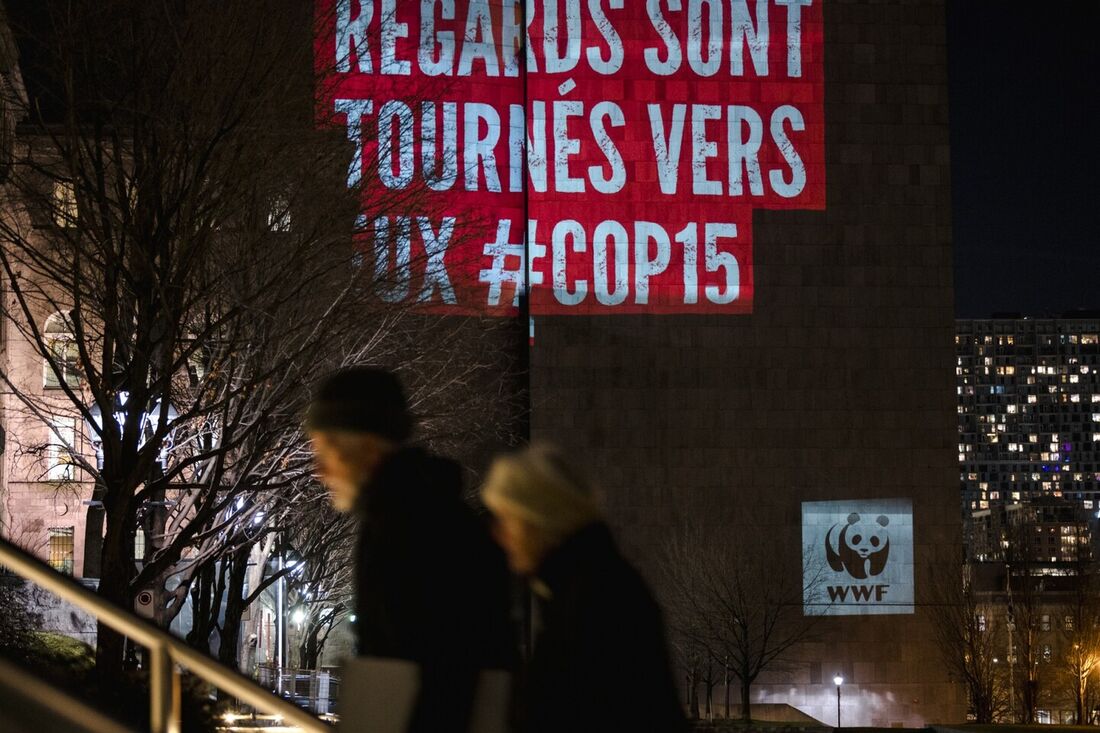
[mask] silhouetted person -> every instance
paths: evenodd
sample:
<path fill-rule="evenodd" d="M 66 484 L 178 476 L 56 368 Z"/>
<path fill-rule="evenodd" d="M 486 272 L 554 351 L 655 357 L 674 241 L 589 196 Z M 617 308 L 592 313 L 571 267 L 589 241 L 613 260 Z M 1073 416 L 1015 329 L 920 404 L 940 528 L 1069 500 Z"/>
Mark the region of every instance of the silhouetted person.
<path fill-rule="evenodd" d="M 518 715 L 522 733 L 606 733 L 613 730 L 635 733 L 679 733 L 688 729 L 672 676 L 661 611 L 641 577 L 620 554 L 586 483 L 553 448 L 535 447 L 496 459 L 481 494 L 484 502 L 495 517 L 495 536 L 504 548 L 513 571 L 527 577 L 539 601 L 539 630 L 518 699 Z"/>
<path fill-rule="evenodd" d="M 507 669 L 514 658 L 509 620 L 509 578 L 504 556 L 492 541 L 486 526 L 461 499 L 461 470 L 458 464 L 408 444 L 414 426 L 400 381 L 391 373 L 371 368 L 352 368 L 332 374 L 318 386 L 306 420 L 320 474 L 338 511 L 359 513 L 361 523 L 356 576 L 355 625 L 359 655 L 410 660 L 421 666 L 421 686 L 408 730 L 423 733 L 466 731 L 478 675 L 481 669 Z"/>

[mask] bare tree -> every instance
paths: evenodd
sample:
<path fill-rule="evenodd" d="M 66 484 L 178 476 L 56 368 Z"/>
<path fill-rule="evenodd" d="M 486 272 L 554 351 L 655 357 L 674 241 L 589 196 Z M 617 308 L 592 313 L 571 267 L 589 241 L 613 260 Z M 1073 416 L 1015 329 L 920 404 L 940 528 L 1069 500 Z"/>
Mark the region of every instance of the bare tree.
<path fill-rule="evenodd" d="M 0 265 L 12 305 L 4 314 L 41 356 L 55 388 L 47 396 L 20 383 L 16 374 L 0 373 L 27 419 L 44 427 L 95 487 L 87 536 L 104 539 L 97 555 L 101 596 L 129 608 L 137 591 L 150 587 L 158 596 L 157 621 L 168 623 L 197 582 L 200 646 L 217 629 L 224 647 L 236 647 L 233 620 L 257 592 L 240 593 L 248 554 L 267 534 L 253 528 L 283 519 L 312 483 L 299 417 L 309 394 L 305 386 L 335 367 L 351 363 L 404 364 L 420 406 L 459 384 L 472 387 L 486 360 L 474 340 L 377 298 L 377 273 L 362 265 L 360 223 L 404 211 L 432 212 L 418 189 L 350 189 L 345 176 L 353 151 L 342 128 L 317 127 L 312 4 L 286 0 L 252 4 L 218 2 L 150 3 L 133 0 L 78 0 L 49 6 L 45 20 L 15 30 L 36 45 L 34 73 L 47 81 L 25 112 L 30 134 L 16 159 L 0 208 Z M 123 666 L 122 638 L 101 624 L 96 658 L 102 680 L 118 680 Z M 56 427 L 58 414 L 75 419 L 96 449 L 95 460 L 80 449 L 79 440 Z M 135 531 L 141 527 L 147 547 L 135 564 Z M 231 603 L 225 627 L 212 623 L 223 603 Z M 64 338 L 43 325 L 52 315 Z"/>
<path fill-rule="evenodd" d="M 1004 632 L 996 606 L 980 588 L 972 565 L 961 563 L 961 559 L 943 559 L 930 568 L 929 577 L 933 579 L 930 589 L 930 614 L 936 638 L 944 663 L 953 676 L 965 684 L 972 713 L 977 723 L 995 723 L 1006 710 L 1009 693 L 1002 665 Z"/>
<path fill-rule="evenodd" d="M 1079 725 L 1089 725 L 1090 699 L 1092 691 L 1092 679 L 1100 669 L 1100 583 L 1095 574 L 1091 554 L 1087 548 L 1089 532 L 1083 523 L 1075 539 L 1077 550 L 1074 566 L 1073 584 L 1066 600 L 1056 607 L 1063 646 L 1059 661 L 1073 699 L 1075 710 L 1075 722 Z"/>
<path fill-rule="evenodd" d="M 355 522 L 346 515 L 338 515 L 327 505 L 320 511 L 314 512 L 309 526 L 304 528 L 302 540 L 308 542 L 311 535 L 325 538 L 324 544 L 313 552 L 303 553 L 304 560 L 300 571 L 291 575 L 288 589 L 300 617 L 300 632 L 298 655 L 298 666 L 303 669 L 316 669 L 329 637 L 336 627 L 352 612 L 355 562 Z"/>
<path fill-rule="evenodd" d="M 751 721 L 751 687 L 764 671 L 781 671 L 798 645 L 811 639 L 823 608 L 804 609 L 804 598 L 821 584 L 824 570 L 811 557 L 804 558 L 803 573 L 776 572 L 768 550 L 775 544 L 775 537 L 764 538 L 762 530 L 745 527 L 715 529 L 696 525 L 682 528 L 667 544 L 661 565 L 666 602 L 674 632 L 707 652 L 700 668 L 702 674 L 708 664 L 724 673 L 726 660 L 740 687 L 741 720 Z M 712 674 L 715 685 L 719 678 Z"/>
<path fill-rule="evenodd" d="M 1016 703 L 1013 708 L 1019 710 L 1019 723 L 1030 724 L 1036 721 L 1042 686 L 1041 664 L 1042 648 L 1040 641 L 1044 611 L 1045 578 L 1035 572 L 1038 566 L 1035 549 L 1033 545 L 1036 526 L 1031 516 L 1026 515 L 1011 521 L 1006 531 L 1007 541 L 1005 568 L 1005 589 L 1008 606 L 1007 620 L 1010 642 L 1009 665 L 1015 688 L 1012 692 Z"/>

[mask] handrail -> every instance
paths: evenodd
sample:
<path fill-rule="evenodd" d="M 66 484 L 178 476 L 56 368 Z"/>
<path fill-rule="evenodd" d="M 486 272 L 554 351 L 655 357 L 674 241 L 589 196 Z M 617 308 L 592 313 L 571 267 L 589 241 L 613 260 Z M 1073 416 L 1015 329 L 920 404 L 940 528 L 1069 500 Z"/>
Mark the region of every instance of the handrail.
<path fill-rule="evenodd" d="M 333 733 L 331 727 L 309 713 L 278 697 L 238 672 L 228 669 L 149 622 L 112 604 L 5 539 L 0 538 L 0 564 L 25 579 L 93 615 L 116 631 L 132 639 L 150 650 L 150 721 L 152 733 L 180 733 L 180 698 L 178 665 L 185 667 L 207 682 L 231 694 L 260 711 L 277 716 L 309 733 Z"/>
<path fill-rule="evenodd" d="M 63 695 L 63 704 L 59 704 L 59 694 L 54 688 L 4 660 L 0 658 L 0 696 L 6 692 L 16 694 L 21 704 L 19 714 L 22 719 L 37 722 L 44 712 L 49 711 L 59 718 L 83 731 L 95 731 L 99 733 L 133 733 L 133 731 L 104 715 L 97 710 L 77 699 L 67 695 Z M 9 712 L 5 708 L 5 716 Z M 16 729 L 21 729 L 17 724 Z"/>

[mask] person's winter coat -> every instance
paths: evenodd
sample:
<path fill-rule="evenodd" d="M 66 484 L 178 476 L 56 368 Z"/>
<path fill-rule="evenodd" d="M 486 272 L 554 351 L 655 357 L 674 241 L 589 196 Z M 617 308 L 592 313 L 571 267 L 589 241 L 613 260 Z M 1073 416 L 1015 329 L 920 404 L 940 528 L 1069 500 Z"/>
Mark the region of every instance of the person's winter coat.
<path fill-rule="evenodd" d="M 421 666 L 421 686 L 409 730 L 418 733 L 447 733 L 467 730 L 471 703 L 481 669 L 507 669 L 512 667 L 514 642 L 509 616 L 510 582 L 505 557 L 492 540 L 484 523 L 461 499 L 461 469 L 456 463 L 432 455 L 420 448 L 403 448 L 387 458 L 358 498 L 361 521 L 357 571 L 356 629 L 359 655 L 410 660 Z"/>
<path fill-rule="evenodd" d="M 613 730 L 634 733 L 680 733 L 688 728 L 672 674 L 662 615 L 646 584 L 618 551 L 607 526 L 598 521 L 581 529 L 548 555 L 541 564 L 534 584 L 539 598 L 539 630 L 527 671 L 519 709 L 523 733 L 606 733 Z"/>

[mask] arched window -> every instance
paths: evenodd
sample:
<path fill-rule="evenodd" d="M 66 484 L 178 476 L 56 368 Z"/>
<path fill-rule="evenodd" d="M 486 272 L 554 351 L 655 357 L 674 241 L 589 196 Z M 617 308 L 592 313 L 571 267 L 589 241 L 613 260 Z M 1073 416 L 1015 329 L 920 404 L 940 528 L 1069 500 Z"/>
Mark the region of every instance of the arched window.
<path fill-rule="evenodd" d="M 59 312 L 52 314 L 46 321 L 42 331 L 45 344 L 61 375 L 52 367 L 47 359 L 43 359 L 44 383 L 45 388 L 61 388 L 61 378 L 67 386 L 74 387 L 79 384 L 79 351 L 69 322 L 65 315 Z"/>

